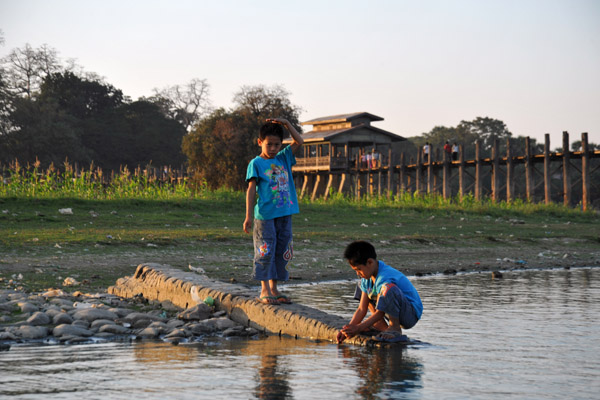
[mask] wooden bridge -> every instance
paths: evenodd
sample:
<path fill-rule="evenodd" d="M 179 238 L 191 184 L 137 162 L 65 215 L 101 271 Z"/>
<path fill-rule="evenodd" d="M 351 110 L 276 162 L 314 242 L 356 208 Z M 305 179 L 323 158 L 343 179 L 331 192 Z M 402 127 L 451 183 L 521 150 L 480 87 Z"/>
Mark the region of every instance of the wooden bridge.
<path fill-rule="evenodd" d="M 392 165 L 392 148 L 387 156 L 387 165 L 380 164 L 373 168 L 364 168 L 358 160 L 341 157 L 322 156 L 309 158 L 299 158 L 294 170 L 297 187 L 301 187 L 301 196 L 310 195 L 312 199 L 322 196 L 327 197 L 336 191 L 358 197 L 365 196 L 400 195 L 407 192 L 417 194 L 440 194 L 446 199 L 457 196 L 461 199 L 469 194 L 478 200 L 488 197 L 494 202 L 505 200 L 510 203 L 519 197 L 531 202 L 542 200 L 546 203 L 561 201 L 568 206 L 580 203 L 583 210 L 589 209 L 600 193 L 599 182 L 592 182 L 592 176 L 600 167 L 600 163 L 591 164 L 600 158 L 600 151 L 589 151 L 587 132 L 582 134 L 582 151 L 569 151 L 569 133 L 563 132 L 563 151 L 551 153 L 549 134 L 545 135 L 544 150 L 542 154 L 531 154 L 530 138 L 526 138 L 524 154 L 514 154 L 510 139 L 507 140 L 506 155 L 500 155 L 498 139 L 493 144 L 491 157 L 481 157 L 481 142 L 475 142 L 475 159 L 465 161 L 463 145 L 460 146 L 458 160 L 452 161 L 444 151 L 442 158 L 433 156 L 424 162 L 420 151 L 408 161 L 404 153 L 400 153 L 400 164 Z"/>

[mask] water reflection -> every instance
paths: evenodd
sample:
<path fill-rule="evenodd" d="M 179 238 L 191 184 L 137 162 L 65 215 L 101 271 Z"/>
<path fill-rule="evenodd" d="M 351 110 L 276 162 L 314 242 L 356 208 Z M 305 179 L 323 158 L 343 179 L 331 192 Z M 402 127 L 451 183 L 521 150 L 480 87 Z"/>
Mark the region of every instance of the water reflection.
<path fill-rule="evenodd" d="M 359 383 L 355 391 L 362 399 L 373 399 L 385 394 L 384 398 L 392 398 L 392 394 L 411 392 L 422 386 L 421 378 L 422 366 L 416 359 L 408 356 L 405 348 L 395 347 L 370 349 L 353 347 L 342 345 L 340 350 L 349 367 L 357 372 Z"/>

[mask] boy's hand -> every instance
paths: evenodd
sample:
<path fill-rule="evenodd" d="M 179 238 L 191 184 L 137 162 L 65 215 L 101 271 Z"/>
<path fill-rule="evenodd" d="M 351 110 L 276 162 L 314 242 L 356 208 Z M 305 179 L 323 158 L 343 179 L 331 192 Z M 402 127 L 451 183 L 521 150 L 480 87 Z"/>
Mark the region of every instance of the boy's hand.
<path fill-rule="evenodd" d="M 265 120 L 267 121 L 265 122 L 278 123 L 283 125 L 287 125 L 288 123 L 288 121 L 286 119 L 282 118 L 269 118 Z"/>
<path fill-rule="evenodd" d="M 343 342 L 346 338 L 346 335 L 340 330 L 337 335 L 337 342 L 338 344 Z"/>
<path fill-rule="evenodd" d="M 243 229 L 245 233 L 250 233 L 250 231 L 252 227 L 252 218 L 246 218 L 244 221 L 243 225 Z"/>
<path fill-rule="evenodd" d="M 341 331 L 345 336 L 345 337 L 349 338 L 354 336 L 360 332 L 358 325 L 352 325 L 348 324 L 343 327 Z"/>

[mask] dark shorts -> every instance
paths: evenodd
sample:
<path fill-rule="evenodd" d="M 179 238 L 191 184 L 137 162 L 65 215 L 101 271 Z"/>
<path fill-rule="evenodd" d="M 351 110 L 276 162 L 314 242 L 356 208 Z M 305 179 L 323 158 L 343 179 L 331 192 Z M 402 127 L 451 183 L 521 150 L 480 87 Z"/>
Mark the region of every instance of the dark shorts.
<path fill-rule="evenodd" d="M 414 308 L 399 288 L 393 284 L 387 284 L 387 290 L 379 296 L 379 298 L 376 303 L 375 300 L 371 300 L 371 304 L 378 310 L 383 311 L 388 316 L 398 318 L 401 326 L 405 329 L 411 329 L 418 321 Z M 360 284 L 358 284 L 355 291 L 355 299 L 360 300 L 362 293 L 360 288 Z"/>
<path fill-rule="evenodd" d="M 255 280 L 288 280 L 289 276 L 287 266 L 293 255 L 292 228 L 292 216 L 285 216 L 268 220 L 263 220 L 255 219 L 253 231 L 254 251 L 253 276 Z"/>

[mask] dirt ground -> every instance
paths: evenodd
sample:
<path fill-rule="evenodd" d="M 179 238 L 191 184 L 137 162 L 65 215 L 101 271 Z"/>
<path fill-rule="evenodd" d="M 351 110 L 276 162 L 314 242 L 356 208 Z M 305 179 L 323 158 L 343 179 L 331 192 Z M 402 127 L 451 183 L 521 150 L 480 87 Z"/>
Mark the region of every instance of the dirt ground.
<path fill-rule="evenodd" d="M 150 251 L 138 250 L 112 252 L 110 248 L 101 254 L 87 254 L 81 251 L 71 253 L 63 252 L 28 254 L 0 254 L 0 275 L 6 280 L 13 274 L 32 272 L 40 274 L 48 273 L 53 269 L 57 286 L 68 276 L 84 279 L 96 279 L 100 290 L 104 289 L 121 276 L 131 275 L 139 264 L 151 262 L 165 264 L 184 269 L 190 266 L 203 269 L 210 278 L 254 286 L 256 282 L 251 279 L 251 251 L 245 243 L 207 243 L 181 248 L 168 246 Z M 600 266 L 600 243 L 570 239 L 554 239 L 515 244 L 481 245 L 476 243 L 460 242 L 449 244 L 374 241 L 380 259 L 409 275 L 415 275 L 461 271 L 488 271 L 530 268 L 543 268 L 589 266 Z M 312 243 L 307 241 L 295 244 L 294 258 L 290 266 L 290 283 L 303 283 L 356 278 L 354 273 L 342 258 L 345 242 Z"/>

